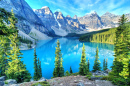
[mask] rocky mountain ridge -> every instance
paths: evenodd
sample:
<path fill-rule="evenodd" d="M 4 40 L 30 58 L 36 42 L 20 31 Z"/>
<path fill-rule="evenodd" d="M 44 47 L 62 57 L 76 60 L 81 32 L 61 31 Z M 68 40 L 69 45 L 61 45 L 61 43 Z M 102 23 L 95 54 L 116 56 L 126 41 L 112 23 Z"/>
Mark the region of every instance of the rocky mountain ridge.
<path fill-rule="evenodd" d="M 65 18 L 64 16 L 61 12 L 57 12 L 53 13 L 52 12 L 49 8 L 50 7 L 45 6 L 45 7 L 40 8 L 42 9 L 35 9 L 34 11 L 38 16 L 41 19 L 43 19 L 43 21 L 47 19 L 51 22 L 51 20 L 52 22 L 54 18 L 52 19 L 48 19 L 47 15 L 44 14 L 46 13 L 37 12 L 40 10 L 49 11 L 47 12 L 52 14 L 51 18 L 52 17 L 53 17 L 54 14 L 55 20 L 56 22 L 52 24 L 55 24 L 51 26 L 58 25 L 57 27 L 54 27 L 58 29 L 58 28 L 63 27 L 61 28 L 69 33 L 76 33 L 78 31 L 83 31 L 87 29 L 87 30 L 90 29 L 88 30 L 95 29 L 93 30 L 103 29 L 117 27 L 118 25 L 118 21 L 121 16 L 122 15 L 117 15 L 107 12 L 101 16 L 98 15 L 95 11 L 91 13 L 87 13 L 85 16 L 81 17 L 77 17 L 77 16 L 76 14 L 73 18 L 69 15 L 68 14 Z M 126 16 L 129 20 L 130 22 L 130 12 L 129 14 L 125 14 Z M 44 15 L 44 19 L 40 16 L 38 15 Z M 61 27 L 58 27 L 59 25 Z M 66 26 L 67 28 L 67 29 L 65 28 Z M 45 10 L 48 9 L 50 10 Z M 47 25 L 46 23 L 45 25 Z"/>
<path fill-rule="evenodd" d="M 62 13 L 57 11 L 58 12 L 52 13 L 52 12 L 49 7 L 45 6 L 46 7 L 43 7 L 40 9 L 35 10 L 37 9 L 33 9 L 34 11 L 37 15 L 42 21 L 47 28 L 48 29 L 52 29 L 55 33 L 57 35 L 61 36 L 65 36 L 69 33 L 73 33 L 78 31 L 82 31 L 79 27 L 79 22 L 77 21 L 75 21 L 69 16 L 64 17 Z"/>
<path fill-rule="evenodd" d="M 82 17 L 78 17 L 76 14 L 73 18 L 70 16 L 69 15 L 65 17 L 62 13 L 57 11 L 58 12 L 53 13 L 49 7 L 45 6 L 40 9 L 32 9 L 25 0 L 1 0 L 0 3 L 0 7 L 5 9 L 6 10 L 10 12 L 12 8 L 14 12 L 16 17 L 18 18 L 18 22 L 17 25 L 18 29 L 24 33 L 26 34 L 22 34 L 20 31 L 21 36 L 25 38 L 25 37 L 29 38 L 30 36 L 31 38 L 40 40 L 49 39 L 50 37 L 61 36 L 65 36 L 69 34 L 70 33 L 77 33 L 88 32 L 88 30 L 95 30 L 108 28 L 117 27 L 118 25 L 118 21 L 120 17 L 120 15 L 115 15 L 108 12 L 107 11 L 104 15 L 100 16 L 95 12 L 89 13 Z M 130 22 L 130 14 L 125 14 L 128 18 Z M 27 37 L 28 34 L 29 37 Z"/>

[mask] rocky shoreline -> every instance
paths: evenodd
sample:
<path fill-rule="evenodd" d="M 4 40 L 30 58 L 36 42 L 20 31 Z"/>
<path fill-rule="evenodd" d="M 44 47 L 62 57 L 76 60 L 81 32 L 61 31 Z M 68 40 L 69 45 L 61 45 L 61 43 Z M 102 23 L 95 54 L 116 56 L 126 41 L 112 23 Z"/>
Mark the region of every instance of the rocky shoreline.
<path fill-rule="evenodd" d="M 75 75 L 69 76 L 60 77 L 49 79 L 42 78 L 38 81 L 34 81 L 32 80 L 29 82 L 17 83 L 16 80 L 13 79 L 5 80 L 5 76 L 0 77 L 0 86 L 31 86 L 35 83 L 47 81 L 50 85 L 51 86 L 116 86 L 114 85 L 109 81 L 103 80 L 100 79 L 103 77 L 95 77 L 98 76 L 108 76 L 108 73 L 112 70 L 107 70 L 105 71 L 101 71 L 91 72 L 92 74 L 91 79 L 90 81 L 87 77 L 86 79 L 86 76 Z M 39 85 L 36 86 L 43 86 L 39 84 Z"/>

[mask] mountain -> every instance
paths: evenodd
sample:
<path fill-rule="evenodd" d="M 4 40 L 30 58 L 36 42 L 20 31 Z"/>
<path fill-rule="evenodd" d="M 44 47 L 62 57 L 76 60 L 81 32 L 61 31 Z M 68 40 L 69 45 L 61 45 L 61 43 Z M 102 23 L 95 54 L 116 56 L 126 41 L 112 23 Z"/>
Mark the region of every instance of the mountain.
<path fill-rule="evenodd" d="M 80 23 L 81 24 L 85 24 L 86 28 L 89 29 L 103 29 L 117 27 L 118 26 L 118 22 L 121 16 L 122 15 L 117 15 L 107 12 L 100 17 L 95 11 L 90 13 L 89 13 L 82 17 L 78 17 L 78 19 Z M 125 15 L 129 20 L 130 22 L 130 13 L 126 14 Z"/>
<path fill-rule="evenodd" d="M 79 17 L 78 19 L 81 24 L 85 24 L 86 28 L 89 29 L 95 29 L 102 28 L 103 22 L 102 23 L 101 19 L 95 11 L 94 12 L 87 14 L 84 16 L 83 17 Z"/>
<path fill-rule="evenodd" d="M 1 0 L 0 3 L 0 7 L 3 8 L 9 12 L 12 10 L 10 9 L 13 9 L 13 13 L 14 11 L 16 17 L 18 18 L 18 22 L 17 25 L 18 29 L 28 35 L 29 35 L 30 31 L 31 32 L 36 35 L 39 35 L 35 32 L 32 32 L 33 29 L 36 29 L 38 33 L 39 32 L 42 32 L 43 35 L 47 35 L 49 34 L 49 30 L 45 28 L 45 26 L 41 20 L 34 12 L 31 7 L 27 4 L 25 0 Z M 21 35 L 26 37 L 26 35 L 22 35 L 24 34 Z M 35 38 L 38 39 L 40 38 Z"/>
<path fill-rule="evenodd" d="M 118 26 L 118 21 L 121 16 L 117 15 L 107 12 L 101 16 L 101 19 L 103 23 L 104 27 L 107 27 L 105 28 L 109 27 L 112 28 L 110 27 L 114 27 Z"/>
<path fill-rule="evenodd" d="M 33 10 L 42 21 L 44 24 L 46 28 L 47 26 L 47 29 L 52 30 L 54 31 L 56 35 L 63 36 L 65 36 L 69 33 L 73 33 L 75 32 L 82 31 L 82 29 L 80 29 L 79 25 L 80 27 L 80 25 L 77 19 L 74 19 L 69 16 L 64 17 L 62 13 L 61 12 L 57 12 L 53 13 L 52 12 L 49 7 L 45 6 L 40 9 L 33 9 Z M 83 28 L 82 25 L 81 27 Z"/>
<path fill-rule="evenodd" d="M 87 14 L 85 16 L 81 17 L 79 17 L 76 15 L 73 17 L 72 17 L 69 15 L 66 16 L 66 17 L 61 13 L 63 12 L 57 12 L 53 13 L 50 9 L 49 7 L 45 6 L 40 9 L 33 9 L 27 4 L 25 0 L 1 0 L 0 3 L 0 7 L 3 8 L 9 12 L 10 12 L 12 8 L 14 12 L 16 17 L 18 18 L 18 21 L 17 26 L 22 37 L 31 39 L 30 38 L 30 37 L 34 39 L 42 40 L 51 38 L 52 37 L 62 36 L 66 36 L 69 34 L 79 34 L 85 33 L 90 31 L 87 30 L 95 30 L 108 28 L 117 27 L 118 25 L 118 21 L 120 17 L 120 15 L 117 15 L 107 12 L 103 15 L 100 17 L 95 11 Z M 128 18 L 130 22 L 130 14 L 125 14 Z M 23 34 L 24 33 L 26 34 Z"/>

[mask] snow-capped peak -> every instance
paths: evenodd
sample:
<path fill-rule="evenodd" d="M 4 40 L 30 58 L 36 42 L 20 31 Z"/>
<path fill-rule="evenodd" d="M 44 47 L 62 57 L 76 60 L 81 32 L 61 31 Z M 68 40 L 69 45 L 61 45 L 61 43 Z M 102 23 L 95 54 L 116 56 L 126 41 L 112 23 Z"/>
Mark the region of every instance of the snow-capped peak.
<path fill-rule="evenodd" d="M 45 9 L 50 7 L 45 6 L 40 9 Z"/>
<path fill-rule="evenodd" d="M 97 14 L 97 12 L 95 11 L 91 11 L 90 13 L 86 13 L 86 15 Z"/>

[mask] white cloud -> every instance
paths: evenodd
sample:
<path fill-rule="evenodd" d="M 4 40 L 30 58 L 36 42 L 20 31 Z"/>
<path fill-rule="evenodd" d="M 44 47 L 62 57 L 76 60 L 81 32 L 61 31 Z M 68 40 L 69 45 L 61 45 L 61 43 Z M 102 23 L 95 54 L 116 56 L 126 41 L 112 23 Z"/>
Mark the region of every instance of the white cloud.
<path fill-rule="evenodd" d="M 96 0 L 95 4 L 99 3 L 101 0 Z"/>
<path fill-rule="evenodd" d="M 70 14 L 75 15 L 81 16 L 85 15 L 85 12 L 90 12 L 92 10 L 96 10 L 97 12 L 100 16 L 106 12 L 108 11 L 111 12 L 115 10 L 117 12 L 118 12 L 120 11 L 115 9 L 123 9 L 119 7 L 124 4 L 126 1 L 127 0 L 71 0 L 71 2 L 74 2 L 72 3 L 71 4 L 69 0 L 46 0 L 47 2 L 59 8 L 54 11 L 61 11 L 64 15 L 64 16 L 68 15 L 72 15 Z"/>
<path fill-rule="evenodd" d="M 49 63 L 48 62 L 44 62 L 44 64 L 49 65 Z"/>
<path fill-rule="evenodd" d="M 120 8 L 112 11 L 110 12 L 114 14 L 120 15 L 128 13 L 130 13 L 130 9 L 129 11 L 130 7 L 126 7 L 124 11 L 124 8 Z"/>
<path fill-rule="evenodd" d="M 57 11 L 60 12 L 62 10 L 60 9 L 56 9 L 55 12 Z"/>
<path fill-rule="evenodd" d="M 75 47 L 74 45 L 74 50 L 78 49 L 78 43 Z"/>
<path fill-rule="evenodd" d="M 108 11 L 111 12 L 115 10 L 116 9 L 120 9 L 120 6 L 124 4 L 125 2 L 125 0 L 119 0 L 121 1 L 117 0 L 107 0 L 105 1 L 101 3 L 100 3 L 98 8 L 96 8 L 94 9 L 99 11 L 97 12 L 101 15 L 100 16 L 106 12 Z"/>
<path fill-rule="evenodd" d="M 95 13 L 96 11 L 95 10 L 91 10 L 88 14 L 87 12 L 86 15 L 90 15 L 91 13 Z"/>
<path fill-rule="evenodd" d="M 88 4 L 89 7 L 93 6 L 95 4 Z"/>

